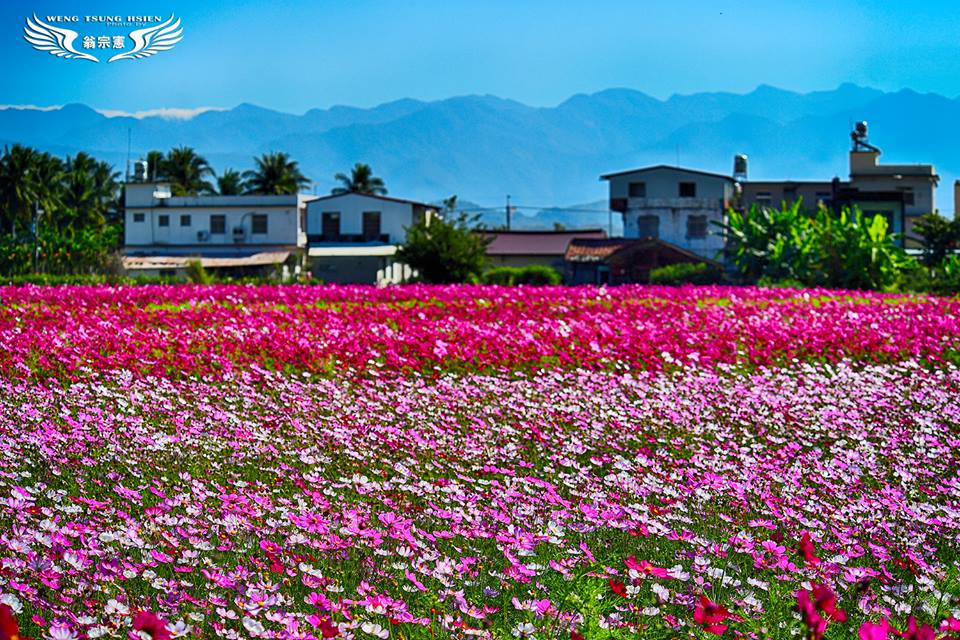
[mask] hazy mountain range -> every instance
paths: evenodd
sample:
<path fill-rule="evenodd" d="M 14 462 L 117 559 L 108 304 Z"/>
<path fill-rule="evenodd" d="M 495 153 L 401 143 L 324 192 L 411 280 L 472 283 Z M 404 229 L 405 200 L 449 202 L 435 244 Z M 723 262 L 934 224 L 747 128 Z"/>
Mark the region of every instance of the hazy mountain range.
<path fill-rule="evenodd" d="M 134 160 L 148 150 L 189 144 L 207 157 L 218 172 L 224 168 L 247 169 L 253 155 L 277 149 L 291 153 L 322 194 L 333 186 L 333 174 L 363 160 L 385 179 L 391 195 L 431 201 L 453 194 L 484 207 L 503 207 L 506 193 L 522 208 L 515 217 L 525 226 L 544 225 L 555 219 L 567 225 L 607 225 L 607 213 L 588 211 L 602 206 L 606 193 L 599 174 L 662 162 L 729 174 L 734 153 L 749 154 L 751 179 L 826 179 L 847 174 L 848 133 L 854 120 L 869 120 L 872 142 L 883 149 L 883 161 L 934 163 L 942 177 L 937 206 L 952 213 L 952 183 L 960 173 L 960 99 L 905 90 L 890 93 L 846 83 L 834 90 L 798 93 L 763 85 L 748 94 L 702 93 L 657 99 L 632 89 L 611 89 L 588 95 L 576 95 L 554 107 L 534 107 L 493 96 L 465 96 L 430 102 L 404 99 L 370 108 L 336 107 L 294 115 L 247 104 L 224 110 L 208 110 L 187 118 L 108 116 L 79 103 L 48 109 L 7 107 L 0 110 L 0 144 L 20 142 L 60 154 L 84 150 L 124 167 L 129 137 Z M 534 217 L 535 209 L 573 205 L 583 212 L 556 211 Z"/>

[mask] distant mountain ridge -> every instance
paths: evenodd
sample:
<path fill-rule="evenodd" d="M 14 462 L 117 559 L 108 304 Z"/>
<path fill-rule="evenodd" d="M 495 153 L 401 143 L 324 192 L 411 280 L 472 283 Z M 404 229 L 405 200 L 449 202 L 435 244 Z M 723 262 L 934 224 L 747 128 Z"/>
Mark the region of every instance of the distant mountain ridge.
<path fill-rule="evenodd" d="M 126 159 L 129 130 L 134 160 L 149 150 L 189 144 L 210 160 L 216 170 L 249 168 L 252 156 L 271 150 L 289 151 L 323 194 L 333 187 L 333 174 L 363 160 L 385 179 L 392 194 L 431 202 L 451 194 L 487 206 L 501 206 L 507 193 L 517 205 L 549 208 L 577 202 L 596 202 L 605 199 L 605 185 L 599 181 L 599 174 L 649 164 L 678 164 L 729 174 L 734 153 L 748 153 L 752 179 L 826 179 L 847 174 L 848 133 L 854 120 L 869 120 L 872 141 L 884 150 L 883 161 L 934 163 L 942 177 L 937 203 L 941 211 L 952 212 L 952 182 L 960 173 L 960 128 L 960 100 L 908 90 L 887 92 L 845 83 L 834 90 L 799 93 L 764 85 L 746 94 L 720 92 L 675 95 L 663 101 L 632 89 L 610 89 L 591 94 L 578 94 L 553 107 L 533 107 L 500 97 L 471 95 L 426 102 L 406 98 L 370 108 L 339 106 L 293 115 L 245 103 L 227 110 L 207 110 L 187 118 L 106 116 L 84 105 L 72 104 L 54 109 L 0 108 L 0 144 L 23 143 L 59 154 L 85 150 L 122 168 Z M 582 212 L 584 226 L 607 226 L 607 215 Z M 548 219 L 528 223 L 547 227 Z"/>

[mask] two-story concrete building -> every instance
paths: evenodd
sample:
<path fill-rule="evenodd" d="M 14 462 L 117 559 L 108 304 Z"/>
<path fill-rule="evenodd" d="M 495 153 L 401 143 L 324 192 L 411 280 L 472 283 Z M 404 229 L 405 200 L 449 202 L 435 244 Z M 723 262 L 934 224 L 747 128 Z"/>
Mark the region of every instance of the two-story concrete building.
<path fill-rule="evenodd" d="M 407 228 L 424 220 L 429 221 L 438 208 L 425 203 L 391 197 L 350 192 L 317 198 L 306 204 L 306 224 L 310 268 L 314 276 L 326 282 L 341 283 L 390 284 L 404 281 L 412 275 L 408 267 L 396 262 L 394 256 L 399 245 L 405 241 Z"/>
<path fill-rule="evenodd" d="M 124 263 L 128 272 L 150 275 L 176 275 L 182 273 L 190 259 L 199 259 L 205 267 L 240 274 L 264 273 L 270 270 L 292 274 L 298 272 L 302 265 L 307 239 L 305 227 L 306 203 L 315 196 L 299 194 L 287 195 L 261 195 L 172 197 L 169 183 L 131 182 L 124 186 Z"/>
<path fill-rule="evenodd" d="M 881 214 L 887 217 L 892 232 L 904 234 L 908 247 L 917 243 L 913 229 L 915 223 L 922 215 L 936 211 L 935 194 L 939 179 L 933 164 L 886 164 L 878 162 L 882 151 L 867 142 L 867 127 L 865 122 L 860 122 L 851 134 L 853 143 L 849 155 L 849 180 L 841 180 L 839 176 L 827 181 L 789 180 L 755 181 L 746 179 L 746 157 L 741 155 L 744 174 L 737 177 L 742 190 L 738 198 L 738 207 L 748 208 L 754 204 L 761 206 L 779 206 L 781 202 L 791 203 L 802 197 L 805 207 L 815 208 L 820 203 L 833 209 L 857 206 L 867 215 Z"/>
<path fill-rule="evenodd" d="M 724 248 L 724 239 L 717 224 L 724 221 L 725 211 L 732 201 L 735 191 L 735 181 L 729 176 L 667 165 L 659 165 L 603 175 L 601 179 L 609 181 L 610 209 L 622 213 L 625 238 L 649 238 L 660 239 L 711 260 Z"/>

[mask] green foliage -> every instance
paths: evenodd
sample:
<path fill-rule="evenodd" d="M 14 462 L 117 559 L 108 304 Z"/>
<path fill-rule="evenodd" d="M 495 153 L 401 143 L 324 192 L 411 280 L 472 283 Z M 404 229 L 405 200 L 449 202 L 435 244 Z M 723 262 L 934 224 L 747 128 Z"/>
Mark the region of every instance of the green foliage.
<path fill-rule="evenodd" d="M 358 193 L 376 195 L 386 195 L 387 191 L 384 181 L 380 178 L 374 175 L 370 165 L 362 163 L 356 163 L 352 169 L 349 176 L 343 173 L 336 173 L 335 180 L 341 183 L 342 186 L 332 189 L 332 194 Z"/>
<path fill-rule="evenodd" d="M 214 177 L 214 172 L 207 160 L 190 147 L 180 146 L 170 150 L 161 162 L 158 169 L 163 178 L 171 183 L 171 191 L 174 196 L 193 196 L 204 194 L 214 193 L 214 188 L 207 178 Z"/>
<path fill-rule="evenodd" d="M 279 195 L 296 194 L 311 183 L 300 170 L 298 163 L 290 158 L 289 154 L 281 152 L 265 153 L 255 160 L 256 169 L 243 173 L 244 186 L 247 193 L 252 194 Z"/>
<path fill-rule="evenodd" d="M 463 283 L 477 277 L 484 269 L 486 262 L 486 247 L 490 240 L 471 231 L 471 225 L 476 223 L 478 216 L 470 217 L 463 212 L 454 216 L 456 202 L 454 197 L 446 202 L 444 214 L 440 216 L 426 217 L 406 230 L 406 241 L 397 251 L 396 258 L 418 272 L 419 279 L 428 283 Z"/>
<path fill-rule="evenodd" d="M 671 285 L 692 284 L 701 285 L 716 284 L 722 281 L 723 276 L 722 271 L 719 267 L 702 262 L 698 263 L 679 263 L 665 266 L 654 269 L 650 272 L 650 284 Z"/>
<path fill-rule="evenodd" d="M 203 266 L 201 260 L 197 259 L 188 261 L 186 269 L 186 275 L 189 282 L 196 284 L 210 284 L 213 280 L 213 279 Z"/>
<path fill-rule="evenodd" d="M 497 267 L 484 272 L 479 279 L 482 284 L 501 285 L 507 286 L 524 285 L 545 286 L 558 285 L 562 284 L 562 276 L 554 269 L 545 265 L 532 265 L 524 267 Z"/>
<path fill-rule="evenodd" d="M 219 195 L 229 196 L 236 195 L 240 195 L 244 192 L 246 185 L 240 172 L 229 168 L 223 171 L 221 175 L 217 177 L 217 190 Z"/>
<path fill-rule="evenodd" d="M 747 283 L 789 281 L 800 282 L 807 286 L 820 286 L 859 289 L 886 289 L 895 285 L 904 271 L 913 268 L 915 261 L 907 256 L 902 248 L 896 246 L 897 235 L 889 233 L 888 221 L 880 214 L 867 219 L 858 209 L 844 208 L 838 213 L 821 206 L 812 215 L 803 211 L 799 200 L 790 205 L 784 204 L 778 209 L 753 206 L 746 212 L 729 211 L 727 222 L 722 226 L 727 237 L 728 253 L 742 279 Z"/>
<path fill-rule="evenodd" d="M 960 220 L 955 219 L 949 220 L 935 213 L 931 213 L 921 217 L 913 229 L 921 238 L 923 252 L 920 260 L 928 267 L 934 268 L 939 267 L 947 256 L 957 249 L 960 244 Z"/>

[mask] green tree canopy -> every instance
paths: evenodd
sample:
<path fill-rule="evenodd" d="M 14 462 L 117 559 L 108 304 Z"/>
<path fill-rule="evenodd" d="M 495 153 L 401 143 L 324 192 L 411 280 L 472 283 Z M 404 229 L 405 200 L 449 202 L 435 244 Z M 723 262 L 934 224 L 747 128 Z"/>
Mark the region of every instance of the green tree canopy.
<path fill-rule="evenodd" d="M 227 168 L 223 171 L 221 175 L 217 177 L 217 190 L 220 195 L 241 195 L 245 189 L 245 183 L 242 176 L 239 171 Z"/>
<path fill-rule="evenodd" d="M 270 195 L 296 194 L 310 184 L 310 180 L 302 174 L 296 161 L 292 160 L 288 154 L 281 152 L 266 153 L 255 159 L 256 169 L 244 172 L 243 177 L 245 184 L 246 193 Z"/>
<path fill-rule="evenodd" d="M 213 193 L 214 189 L 208 178 L 214 176 L 213 170 L 206 159 L 190 147 L 180 146 L 172 149 L 168 152 L 160 166 L 159 170 L 164 179 L 171 183 L 171 190 L 174 196 L 194 196 L 207 193 Z"/>
<path fill-rule="evenodd" d="M 442 216 L 427 217 L 407 229 L 406 241 L 397 251 L 397 259 L 416 270 L 420 279 L 428 283 L 458 283 L 467 282 L 481 274 L 486 264 L 486 250 L 489 240 L 471 230 L 471 224 L 476 222 L 477 216 L 469 217 L 463 212 L 455 214 L 456 198 L 446 200 Z"/>
<path fill-rule="evenodd" d="M 357 163 L 353 167 L 349 176 L 343 173 L 337 173 L 334 178 L 343 185 L 332 190 L 332 194 L 356 193 L 376 195 L 385 195 L 388 193 L 383 180 L 373 174 L 373 170 L 369 165 L 362 163 Z"/>

